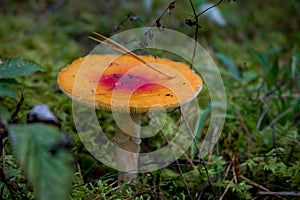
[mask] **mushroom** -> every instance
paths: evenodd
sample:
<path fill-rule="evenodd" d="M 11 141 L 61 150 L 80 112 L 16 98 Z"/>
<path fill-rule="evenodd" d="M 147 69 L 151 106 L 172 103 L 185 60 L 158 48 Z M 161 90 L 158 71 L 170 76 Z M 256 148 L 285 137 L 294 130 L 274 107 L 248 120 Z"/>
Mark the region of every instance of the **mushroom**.
<path fill-rule="evenodd" d="M 93 55 L 89 55 L 74 61 L 65 68 L 60 71 L 58 77 L 58 83 L 63 92 L 68 96 L 77 102 L 100 110 L 113 112 L 117 125 L 114 140 L 117 145 L 116 154 L 116 160 L 119 172 L 119 181 L 132 181 L 136 180 L 139 169 L 139 157 L 141 138 L 141 116 L 143 113 L 170 110 L 178 107 L 193 100 L 199 93 L 202 87 L 202 80 L 198 75 L 193 72 L 187 64 L 180 62 L 176 62 L 168 59 L 149 56 L 138 56 L 128 53 L 121 55 L 115 54 Z"/>

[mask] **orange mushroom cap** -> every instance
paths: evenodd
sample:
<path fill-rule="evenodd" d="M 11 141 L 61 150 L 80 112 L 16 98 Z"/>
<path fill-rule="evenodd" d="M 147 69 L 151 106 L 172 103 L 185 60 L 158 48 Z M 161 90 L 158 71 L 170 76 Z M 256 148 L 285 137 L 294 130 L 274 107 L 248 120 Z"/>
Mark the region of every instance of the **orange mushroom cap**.
<path fill-rule="evenodd" d="M 168 59 L 149 56 L 138 56 L 143 60 L 171 77 L 166 77 L 150 68 L 139 60 L 128 54 L 122 55 L 89 55 L 83 58 L 79 58 L 65 68 L 61 70 L 58 76 L 58 83 L 63 92 L 79 103 L 97 107 L 98 110 L 138 113 L 148 112 L 150 108 L 154 110 L 168 109 L 175 108 L 194 99 L 200 93 L 202 86 L 202 81 L 200 77 L 191 70 L 189 66 L 181 62 L 176 62 Z"/>

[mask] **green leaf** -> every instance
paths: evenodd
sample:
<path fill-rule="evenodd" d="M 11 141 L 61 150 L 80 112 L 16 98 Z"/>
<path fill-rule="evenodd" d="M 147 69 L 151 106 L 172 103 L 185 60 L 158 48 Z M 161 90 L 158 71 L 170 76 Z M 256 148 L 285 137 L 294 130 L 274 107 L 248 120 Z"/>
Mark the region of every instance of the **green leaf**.
<path fill-rule="evenodd" d="M 292 58 L 291 67 L 291 74 L 292 78 L 295 78 L 296 74 L 297 70 L 296 72 L 297 67 L 300 65 L 300 56 L 296 55 L 295 54 Z"/>
<path fill-rule="evenodd" d="M 263 55 L 264 54 L 259 54 L 259 53 L 252 49 L 250 49 L 250 51 L 252 54 L 257 60 L 265 69 L 268 73 L 270 70 L 270 64 L 267 56 Z"/>
<path fill-rule="evenodd" d="M 0 97 L 10 97 L 15 99 L 18 100 L 19 98 L 17 94 L 16 90 L 20 88 L 22 86 L 19 83 L 12 79 L 0 79 Z"/>
<path fill-rule="evenodd" d="M 23 61 L 21 57 L 15 57 L 17 58 L 12 58 L 3 63 L 0 64 L 0 78 L 13 78 L 21 76 L 25 76 L 30 75 L 40 70 L 40 67 L 38 65 L 25 61 Z"/>
<path fill-rule="evenodd" d="M 206 108 L 202 111 L 200 112 L 198 120 L 198 123 L 195 124 L 195 131 L 194 136 L 195 134 L 195 139 L 196 143 L 200 143 L 199 142 L 201 138 L 201 134 L 206 120 L 211 111 L 211 107 L 210 106 L 206 106 Z M 196 155 L 197 151 L 197 149 L 195 143 L 192 143 L 191 148 L 190 155 Z"/>
<path fill-rule="evenodd" d="M 228 57 L 220 53 L 218 53 L 217 52 L 216 57 L 222 61 L 222 62 L 227 68 L 230 72 L 234 78 L 239 79 L 240 79 L 240 76 L 239 71 L 237 67 L 233 61 Z"/>
<path fill-rule="evenodd" d="M 9 131 L 9 135 L 14 146 L 14 151 L 18 161 L 28 176 L 35 190 L 38 199 L 68 199 L 68 196 L 72 178 L 71 155 L 64 149 L 58 145 L 62 138 L 57 128 L 52 126 L 40 124 L 32 124 L 30 125 L 12 125 L 8 127 Z M 57 146 L 55 154 L 50 150 Z"/>
<path fill-rule="evenodd" d="M 279 72 L 279 60 L 280 59 L 276 58 L 270 72 L 271 72 L 271 73 L 274 78 L 275 80 L 277 76 L 278 76 Z"/>
<path fill-rule="evenodd" d="M 18 96 L 16 92 L 14 91 L 16 90 L 11 89 L 11 88 L 1 84 L 0 82 L 0 97 L 9 97 L 13 98 L 17 100 L 18 98 Z"/>
<path fill-rule="evenodd" d="M 0 116 L 2 120 L 2 124 L 3 122 L 5 126 L 7 125 L 10 118 L 10 114 L 8 110 L 6 110 L 8 109 L 4 107 L 0 107 Z"/>
<path fill-rule="evenodd" d="M 276 58 L 271 68 L 269 69 L 271 70 L 266 73 L 266 80 L 268 85 L 271 86 L 276 85 L 277 78 L 279 73 L 279 63 L 278 58 Z"/>

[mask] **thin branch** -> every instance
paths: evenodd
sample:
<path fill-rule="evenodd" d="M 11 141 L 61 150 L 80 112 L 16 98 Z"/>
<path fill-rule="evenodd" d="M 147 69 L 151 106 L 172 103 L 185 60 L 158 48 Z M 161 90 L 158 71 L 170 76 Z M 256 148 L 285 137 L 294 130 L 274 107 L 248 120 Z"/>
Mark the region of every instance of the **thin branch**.
<path fill-rule="evenodd" d="M 226 179 L 231 168 L 232 164 L 232 162 L 230 162 L 225 171 L 225 174 L 222 180 L 223 181 Z"/>
<path fill-rule="evenodd" d="M 5 136 L 4 138 L 1 134 L 1 147 L 2 161 L 2 168 L 4 176 L 6 176 L 6 172 L 5 159 L 6 154 L 5 153 Z"/>
<path fill-rule="evenodd" d="M 190 199 L 192 199 L 192 197 L 187 183 L 185 178 L 184 178 L 182 170 L 180 165 L 177 159 L 175 159 L 178 169 L 183 180 L 184 185 L 185 185 L 186 190 Z M 175 156 L 174 152 L 172 150 L 173 155 Z"/>
<path fill-rule="evenodd" d="M 257 193 L 260 195 L 273 195 L 278 196 L 276 195 L 287 196 L 293 196 L 300 197 L 300 191 L 290 192 L 288 191 L 274 192 L 261 191 Z"/>
<path fill-rule="evenodd" d="M 199 16 L 203 14 L 209 10 L 221 4 L 223 0 L 221 0 L 217 3 L 209 7 L 198 14 L 197 15 L 195 7 L 194 5 L 192 1 L 193 0 L 189 0 L 190 4 L 192 8 L 194 17 L 194 21 L 188 20 L 186 20 L 186 24 L 188 24 L 190 26 L 195 26 L 194 40 L 195 40 L 193 51 L 193 53 L 191 63 L 191 68 L 193 65 L 196 54 L 196 49 L 197 45 L 198 37 L 199 28 L 201 27 L 199 24 Z"/>
<path fill-rule="evenodd" d="M 188 130 L 188 131 L 192 138 L 198 152 L 198 155 L 202 164 L 204 168 L 208 179 L 208 183 L 210 186 L 211 187 L 214 199 L 217 199 L 216 196 L 213 186 L 213 184 L 210 176 L 206 165 L 204 160 L 202 151 L 197 142 L 195 139 L 195 136 L 188 123 L 186 119 L 186 118 L 185 114 L 180 110 L 182 109 L 179 109 L 183 120 Z M 201 191 L 198 195 L 199 196 L 201 195 Z"/>
<path fill-rule="evenodd" d="M 165 73 L 155 67 L 151 65 L 145 61 L 140 57 L 122 45 L 107 37 L 95 32 L 92 32 L 96 35 L 106 40 L 111 43 L 111 44 L 104 42 L 93 37 L 89 36 L 89 38 L 102 44 L 106 46 L 122 53 L 126 54 L 126 53 L 132 56 L 143 63 L 147 66 L 151 68 L 153 70 L 167 77 L 168 78 L 174 78 Z"/>
<path fill-rule="evenodd" d="M 4 177 L 6 177 L 6 173 L 4 172 L 6 172 L 5 161 L 5 139 L 7 135 L 6 131 L 7 133 L 7 131 L 5 126 L 2 120 L 1 114 L 0 116 L 0 131 L 1 145 L 0 143 L 1 147 L 2 161 L 2 168 Z"/>
<path fill-rule="evenodd" d="M 12 115 L 10 120 L 8 121 L 10 122 L 14 122 L 16 120 L 17 116 L 20 111 L 24 101 L 24 98 L 23 91 L 21 91 L 21 97 L 18 103 L 17 104 L 16 109 Z"/>
<path fill-rule="evenodd" d="M 173 150 L 172 152 L 174 157 L 179 171 L 184 183 L 186 189 L 188 194 L 189 198 L 192 199 L 192 197 L 185 178 L 184 178 L 182 170 L 180 165 L 177 159 L 176 160 L 176 156 Z M 178 149 L 184 154 L 188 161 L 194 169 L 195 167 L 192 160 L 186 155 L 184 150 L 179 146 L 171 141 L 166 137 L 165 136 L 163 137 L 165 141 L 169 144 L 174 146 Z M 155 118 L 155 122 L 158 126 L 158 120 L 156 116 Z"/>
<path fill-rule="evenodd" d="M 230 187 L 230 184 L 228 184 L 223 193 L 219 200 L 222 200 L 228 191 Z M 230 182 L 231 183 L 233 183 L 234 178 L 232 178 Z"/>
<path fill-rule="evenodd" d="M 263 99 L 260 99 L 263 104 L 265 105 L 269 119 L 271 123 L 270 124 L 272 132 L 273 148 L 275 149 L 276 159 L 278 162 L 278 157 L 277 144 L 275 134 L 275 125 L 272 114 L 271 113 L 269 105 L 266 103 L 265 99 L 261 98 Z"/>
<path fill-rule="evenodd" d="M 256 183 L 253 181 L 247 178 L 242 175 L 240 175 L 240 179 L 241 178 L 247 182 L 247 183 L 259 188 L 265 191 L 270 192 L 271 192 L 269 189 Z M 279 195 L 274 195 L 277 197 L 284 200 L 286 199 L 284 198 Z"/>
<path fill-rule="evenodd" d="M 175 143 L 171 141 L 167 140 L 166 140 L 168 144 L 172 145 L 178 149 L 179 150 L 180 150 L 183 155 L 187 160 L 193 169 L 195 168 L 195 166 L 193 162 L 181 147 Z"/>
<path fill-rule="evenodd" d="M 198 17 L 193 3 L 192 0 L 189 0 L 191 6 L 193 11 L 195 23 L 196 24 L 195 28 L 194 41 L 195 41 L 194 44 L 192 59 L 191 64 L 191 68 L 192 68 L 196 54 L 197 43 L 198 39 L 199 26 L 198 25 Z"/>
<path fill-rule="evenodd" d="M 116 28 L 114 30 L 115 32 L 121 29 L 122 26 L 125 25 L 126 21 L 127 23 L 129 19 L 131 21 L 136 21 L 140 22 L 143 26 L 147 26 L 146 25 L 142 19 L 140 17 L 133 13 L 128 13 L 126 18 L 118 24 Z"/>
<path fill-rule="evenodd" d="M 238 178 L 240 174 L 239 163 L 237 149 L 236 151 L 235 144 L 234 145 L 235 138 L 233 136 L 232 131 L 230 131 L 231 138 L 231 142 L 233 153 L 234 156 L 232 162 L 233 160 L 233 169 L 235 173 L 235 174 Z M 250 158 L 250 155 L 249 156 Z"/>
<path fill-rule="evenodd" d="M 166 186 L 166 184 L 162 184 L 160 185 L 156 185 L 146 189 L 147 190 L 143 191 L 133 194 L 132 196 L 128 198 L 124 198 L 125 200 L 129 200 L 139 196 L 148 192 L 156 188 L 158 188 L 162 186 Z"/>
<path fill-rule="evenodd" d="M 8 190 L 10 194 L 12 199 L 16 199 L 15 198 L 14 194 L 13 189 L 8 181 L 6 177 L 5 157 L 5 139 L 7 135 L 7 130 L 2 119 L 1 114 L 0 116 L 0 131 L 1 145 L 2 163 L 2 167 L 0 169 L 0 178 L 3 183 L 4 183 Z"/>
<path fill-rule="evenodd" d="M 152 26 L 157 26 L 155 27 L 161 28 L 161 20 L 163 16 L 164 16 L 166 12 L 170 12 L 169 13 L 174 9 L 175 5 L 175 1 L 174 1 L 169 4 L 169 5 L 163 12 L 160 16 L 155 22 Z"/>
<path fill-rule="evenodd" d="M 198 14 L 195 16 L 198 17 L 206 12 L 211 9 L 215 7 L 216 7 L 221 4 L 223 0 L 220 0 L 219 2 L 209 7 Z"/>
<path fill-rule="evenodd" d="M 238 118 L 241 126 L 247 136 L 248 140 L 251 140 L 251 135 L 249 130 L 246 124 L 245 123 L 243 118 L 241 114 L 237 113 Z M 247 155 L 249 159 L 250 156 L 250 147 L 249 149 L 250 143 L 247 143 L 246 147 L 247 149 Z"/>

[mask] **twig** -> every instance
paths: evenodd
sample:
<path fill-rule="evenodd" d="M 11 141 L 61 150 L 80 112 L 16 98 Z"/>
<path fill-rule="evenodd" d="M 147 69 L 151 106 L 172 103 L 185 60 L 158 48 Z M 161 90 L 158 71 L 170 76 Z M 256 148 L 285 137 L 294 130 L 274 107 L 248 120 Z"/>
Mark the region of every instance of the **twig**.
<path fill-rule="evenodd" d="M 0 117 L 0 131 L 1 145 L 2 163 L 2 167 L 0 169 L 0 178 L 2 182 L 6 185 L 7 189 L 8 189 L 12 199 L 15 199 L 14 193 L 11 187 L 11 186 L 7 180 L 6 175 L 5 158 L 5 139 L 7 130 L 2 119 L 1 114 Z"/>
<path fill-rule="evenodd" d="M 5 159 L 5 155 L 6 157 L 5 152 L 5 137 L 2 136 L 2 133 L 0 133 L 1 135 L 1 147 L 2 161 L 2 168 L 4 176 L 6 176 L 6 172 Z"/>
<path fill-rule="evenodd" d="M 287 196 L 295 196 L 300 197 L 300 193 L 299 191 L 291 192 L 285 191 L 277 192 L 273 192 L 261 191 L 257 193 L 260 195 L 273 195 L 278 196 L 276 195 Z"/>
<path fill-rule="evenodd" d="M 270 109 L 269 105 L 267 104 L 264 98 L 261 98 L 260 101 L 265 105 L 267 112 L 269 118 L 271 122 L 270 126 L 271 126 L 272 133 L 273 147 L 275 149 L 276 159 L 278 162 L 278 157 L 277 144 L 275 134 L 275 125 Z"/>
<path fill-rule="evenodd" d="M 5 126 L 2 120 L 1 114 L 0 116 L 0 130 L 1 146 L 2 162 L 2 168 L 4 177 L 6 177 L 5 171 L 6 173 L 5 160 L 5 138 L 7 134 L 6 135 L 6 131 L 7 131 Z"/>
<path fill-rule="evenodd" d="M 125 25 L 126 22 L 128 22 L 128 20 L 133 21 L 139 21 L 143 26 L 147 26 L 146 25 L 140 17 L 133 13 L 128 13 L 126 18 L 117 25 L 117 26 L 114 30 L 115 32 L 121 29 L 122 26 Z"/>
<path fill-rule="evenodd" d="M 195 166 L 193 162 L 185 152 L 180 146 L 176 144 L 171 141 L 167 140 L 167 138 L 164 139 L 166 140 L 168 144 L 172 145 L 178 149 L 180 150 L 183 155 L 187 160 L 193 169 L 195 168 Z"/>
<path fill-rule="evenodd" d="M 111 187 L 119 182 L 117 179 L 116 181 L 115 181 L 109 185 L 107 186 L 110 187 Z"/>
<path fill-rule="evenodd" d="M 91 36 L 89 36 L 89 38 L 106 46 L 122 53 L 131 55 L 132 56 L 143 63 L 147 66 L 151 68 L 153 70 L 167 77 L 168 78 L 174 78 L 165 73 L 153 66 L 148 63 L 140 57 L 122 45 L 107 37 L 95 32 L 92 32 L 96 35 L 106 40 L 111 43 L 111 44 L 104 42 L 95 38 Z"/>
<path fill-rule="evenodd" d="M 189 198 L 192 199 L 192 197 L 188 187 L 188 185 L 183 175 L 183 173 L 180 165 L 177 159 L 176 160 L 176 156 L 173 150 L 172 152 L 175 159 L 176 163 L 177 166 L 181 176 L 183 180 L 183 182 L 187 191 Z M 169 142 L 168 138 L 164 137 L 164 139 L 168 142 L 166 143 L 170 144 L 170 140 Z M 173 142 L 172 144 L 174 144 Z"/>
<path fill-rule="evenodd" d="M 232 162 L 233 166 L 233 169 L 236 176 L 239 177 L 240 174 L 239 163 L 237 151 L 235 147 L 234 141 L 236 140 L 234 138 L 232 132 L 230 129 L 231 141 L 231 143 L 234 156 L 232 161 L 233 163 Z M 250 158 L 250 155 L 249 156 Z"/>
<path fill-rule="evenodd" d="M 228 184 L 223 193 L 219 200 L 222 200 L 228 191 L 230 187 L 230 185 Z M 232 178 L 230 182 L 233 183 L 234 178 Z"/>
<path fill-rule="evenodd" d="M 194 5 L 192 1 L 193 0 L 189 0 L 190 4 L 192 8 L 194 17 L 194 21 L 188 20 L 186 20 L 186 24 L 188 24 L 190 26 L 195 26 L 194 40 L 195 40 L 193 51 L 193 53 L 191 63 L 191 68 L 193 65 L 196 54 L 196 51 L 198 39 L 198 35 L 199 29 L 201 26 L 199 24 L 199 16 L 203 14 L 209 10 L 221 4 L 223 0 L 221 0 L 217 3 L 209 7 L 203 11 L 198 14 L 197 15 L 195 7 Z"/>
<path fill-rule="evenodd" d="M 262 121 L 267 113 L 268 112 L 266 108 L 261 115 L 257 123 L 256 127 L 256 131 L 258 131 L 262 122 Z M 256 135 L 255 133 L 254 137 Z"/>
<path fill-rule="evenodd" d="M 226 169 L 225 174 L 223 178 L 223 182 L 225 180 L 228 175 L 229 172 L 232 165 L 231 161 Z"/>
<path fill-rule="evenodd" d="M 269 189 L 254 182 L 255 181 L 250 180 L 242 175 L 240 175 L 240 179 L 241 178 L 247 182 L 248 183 L 265 191 L 270 192 L 271 192 Z M 286 199 L 284 198 L 279 195 L 274 195 L 277 197 L 281 199 L 285 199 L 284 200 Z"/>
<path fill-rule="evenodd" d="M 238 182 L 237 177 L 237 175 L 235 171 L 234 165 L 232 165 L 233 181 L 234 179 L 235 184 L 239 183 Z"/>
<path fill-rule="evenodd" d="M 192 197 L 187 183 L 185 178 L 184 178 L 182 170 L 179 163 L 177 159 L 175 159 L 178 169 L 183 180 L 184 185 L 185 185 L 186 190 L 190 199 L 192 199 Z M 172 150 L 173 155 L 175 156 L 174 152 Z"/>
<path fill-rule="evenodd" d="M 251 135 L 249 130 L 247 126 L 244 121 L 243 116 L 242 118 L 241 114 L 237 113 L 237 115 L 239 119 L 240 124 L 242 128 L 246 134 L 249 140 L 250 138 L 251 140 Z M 247 142 L 247 147 L 246 147 L 247 149 L 247 153 L 249 159 L 250 156 L 250 150 L 249 145 Z"/>
<path fill-rule="evenodd" d="M 221 4 L 223 0 L 220 0 L 219 2 L 209 7 L 198 14 L 195 16 L 198 17 L 206 12 L 211 9 Z"/>
<path fill-rule="evenodd" d="M 161 28 L 161 22 L 160 22 L 162 18 L 168 10 L 168 12 L 172 12 L 170 11 L 173 10 L 175 6 L 175 1 L 174 1 L 169 4 L 169 5 L 163 12 L 160 16 L 155 22 L 152 26 L 157 26 L 155 27 Z"/>
<path fill-rule="evenodd" d="M 186 189 L 188 194 L 189 198 L 192 199 L 192 197 L 185 178 L 184 178 L 182 170 L 174 152 L 173 150 L 172 152 L 174 157 L 179 171 L 184 183 Z M 166 137 L 165 136 L 163 137 L 164 139 L 167 143 L 172 145 L 179 149 L 185 156 L 190 164 L 191 164 L 192 167 L 195 168 L 193 161 L 185 154 L 184 150 L 180 148 L 181 147 L 171 141 Z M 155 122 L 158 126 L 158 122 L 156 117 L 155 120 Z"/>
<path fill-rule="evenodd" d="M 226 170 L 226 175 L 225 173 L 226 177 L 232 165 L 234 177 L 239 176 L 240 172 L 238 171 L 240 171 L 238 165 L 238 158 L 235 147 L 232 142 L 232 148 L 234 152 L 234 156 L 231 156 L 230 152 L 229 147 L 224 137 L 225 136 L 222 136 L 223 142 L 224 140 L 224 145 L 227 152 L 228 156 L 230 160 L 231 166 L 230 164 Z M 233 138 L 231 138 L 231 139 L 233 143 Z M 225 180 L 225 176 L 224 179 L 222 180 Z M 235 181 L 237 182 L 236 178 Z"/>
<path fill-rule="evenodd" d="M 120 185 L 116 186 L 116 187 L 112 189 L 112 192 L 117 190 L 122 186 Z"/>
<path fill-rule="evenodd" d="M 195 136 L 192 131 L 186 119 L 186 118 L 185 114 L 180 110 L 182 109 L 179 109 L 183 120 L 188 130 L 188 131 L 192 138 L 198 152 L 198 155 L 202 164 L 204 168 L 208 179 L 208 183 L 210 186 L 211 187 L 214 199 L 216 199 L 216 195 L 213 187 L 212 181 L 211 179 L 207 168 L 203 157 L 203 154 L 200 147 L 199 146 L 196 140 L 195 141 Z M 202 195 L 201 194 L 201 192 L 199 192 L 198 196 Z"/>
<path fill-rule="evenodd" d="M 188 194 L 189 198 L 192 199 L 192 197 L 185 178 L 184 178 L 182 170 L 174 152 L 173 150 L 172 152 L 174 157 L 179 171 L 184 183 L 186 189 Z M 170 145 L 172 145 L 181 151 L 187 159 L 189 163 L 190 163 L 193 168 L 195 167 L 192 160 L 185 154 L 184 150 L 180 148 L 181 147 L 171 141 L 166 137 L 165 136 L 163 137 L 166 142 Z M 156 116 L 155 118 L 155 122 L 158 126 L 158 121 Z"/>
<path fill-rule="evenodd" d="M 21 93 L 21 97 L 18 103 L 17 104 L 16 109 L 12 115 L 10 120 L 8 121 L 11 123 L 15 121 L 19 112 L 20 112 L 22 106 L 24 101 L 24 99 L 23 90 Z"/>
<path fill-rule="evenodd" d="M 197 49 L 195 48 L 197 48 L 198 36 L 199 27 L 198 22 L 198 17 L 196 13 L 196 11 L 193 3 L 192 0 L 189 0 L 191 6 L 193 11 L 194 16 L 194 20 L 195 20 L 194 24 L 196 24 L 195 28 L 194 41 L 195 41 L 194 44 L 193 53 L 191 63 L 191 68 L 192 66 L 193 65 L 196 54 Z"/>
<path fill-rule="evenodd" d="M 156 185 L 149 188 L 144 191 L 139 192 L 134 194 L 130 197 L 128 198 L 124 198 L 124 200 L 129 200 L 139 196 L 148 192 L 156 188 L 158 188 L 162 186 L 166 186 L 168 184 L 163 184 L 159 185 Z"/>

